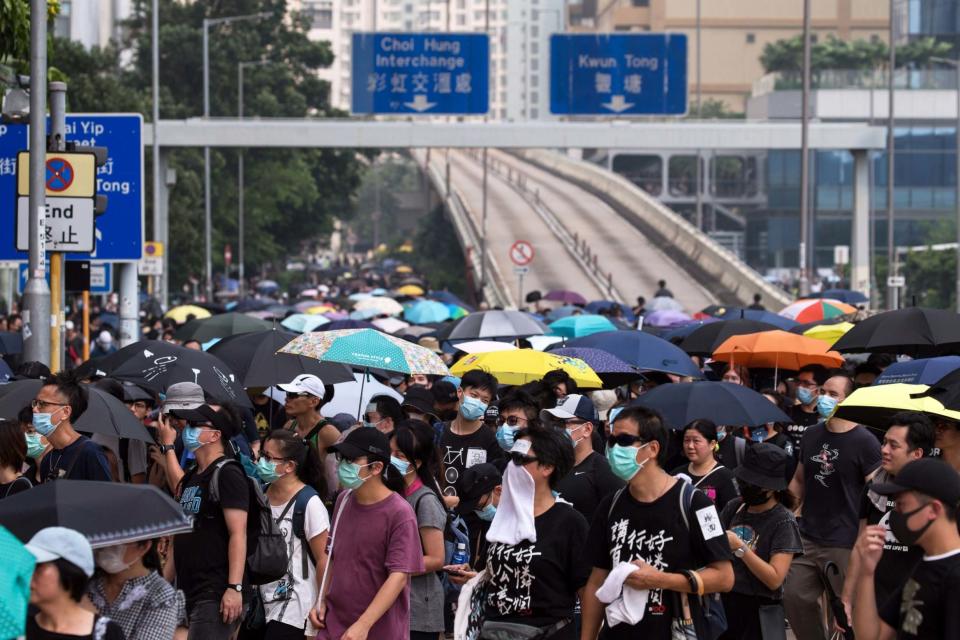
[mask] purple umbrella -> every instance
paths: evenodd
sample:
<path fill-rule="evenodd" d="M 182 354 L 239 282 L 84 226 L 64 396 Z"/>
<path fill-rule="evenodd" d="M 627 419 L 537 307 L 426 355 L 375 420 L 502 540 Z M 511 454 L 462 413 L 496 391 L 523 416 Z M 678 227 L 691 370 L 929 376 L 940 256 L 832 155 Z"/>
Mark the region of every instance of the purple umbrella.
<path fill-rule="evenodd" d="M 587 301 L 583 296 L 576 292 L 565 290 L 550 290 L 543 298 L 544 300 L 557 301 L 566 304 L 586 305 Z"/>
<path fill-rule="evenodd" d="M 320 314 L 332 321 L 346 320 L 349 319 L 349 314 L 345 312 L 339 311 L 332 311 Z"/>
<path fill-rule="evenodd" d="M 600 349 L 581 347 L 565 347 L 555 349 L 549 352 L 554 354 L 581 359 L 596 372 L 603 382 L 605 387 L 614 387 L 622 385 L 642 377 L 640 373 L 632 366 L 609 352 Z"/>
<path fill-rule="evenodd" d="M 661 327 L 672 327 L 691 322 L 691 317 L 683 312 L 672 310 L 660 310 L 647 314 L 644 318 L 644 323 L 652 326 Z"/>

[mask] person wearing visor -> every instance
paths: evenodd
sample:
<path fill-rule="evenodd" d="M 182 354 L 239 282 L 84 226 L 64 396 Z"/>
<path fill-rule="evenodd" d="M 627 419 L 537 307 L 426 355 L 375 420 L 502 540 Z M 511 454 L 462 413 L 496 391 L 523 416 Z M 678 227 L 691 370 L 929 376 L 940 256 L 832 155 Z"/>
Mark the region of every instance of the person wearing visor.
<path fill-rule="evenodd" d="M 407 501 L 391 487 L 402 489 L 403 484 L 400 471 L 391 464 L 390 440 L 377 429 L 356 428 L 329 449 L 335 454 L 340 485 L 347 490 L 340 494 L 335 504 L 328 563 L 324 579 L 325 589 L 310 616 L 311 623 L 319 629 L 318 640 L 410 640 L 410 577 L 424 573 L 424 562 L 416 516 Z"/>
<path fill-rule="evenodd" d="M 80 434 L 74 428 L 73 423 L 87 408 L 87 392 L 71 372 L 63 372 L 47 378 L 31 403 L 33 426 L 39 435 L 45 437 L 53 449 L 40 462 L 39 479 L 43 482 L 61 479 L 113 481 L 110 466 L 102 448 L 89 438 Z"/>
<path fill-rule="evenodd" d="M 238 627 L 244 611 L 243 592 L 248 591 L 245 578 L 245 567 L 247 552 L 247 520 L 249 508 L 249 490 L 243 467 L 226 451 L 227 441 L 239 432 L 238 426 L 208 405 L 203 404 L 193 409 L 175 409 L 171 411 L 173 417 L 186 421 L 182 434 L 183 445 L 196 457 L 197 466 L 181 478 L 176 496 L 185 513 L 195 518 L 194 531 L 174 537 L 174 560 L 178 585 L 185 592 L 190 640 L 229 640 Z M 211 484 L 216 473 L 218 501 L 211 499 Z"/>
<path fill-rule="evenodd" d="M 960 477 L 951 466 L 936 458 L 924 458 L 906 464 L 891 482 L 875 483 L 870 489 L 879 495 L 893 496 L 896 506 L 889 519 L 890 530 L 902 544 L 920 546 L 924 551 L 923 559 L 904 581 L 901 588 L 881 607 L 877 608 L 874 574 L 883 552 L 887 534 L 886 526 L 868 525 L 857 540 L 855 551 L 860 558 L 858 581 L 853 609 L 855 634 L 858 640 L 892 640 L 896 638 L 946 639 L 960 637 L 960 607 L 956 607 L 956 597 L 960 587 L 960 535 L 958 531 L 957 514 L 960 507 Z"/>
<path fill-rule="evenodd" d="M 573 470 L 562 478 L 557 487 L 560 497 L 569 502 L 590 523 L 600 501 L 624 486 L 624 482 L 613 474 L 605 457 L 594 450 L 593 435 L 599 417 L 590 397 L 576 394 L 566 396 L 555 408 L 542 410 L 540 414 L 541 423 L 556 426 L 573 444 L 575 457 Z"/>

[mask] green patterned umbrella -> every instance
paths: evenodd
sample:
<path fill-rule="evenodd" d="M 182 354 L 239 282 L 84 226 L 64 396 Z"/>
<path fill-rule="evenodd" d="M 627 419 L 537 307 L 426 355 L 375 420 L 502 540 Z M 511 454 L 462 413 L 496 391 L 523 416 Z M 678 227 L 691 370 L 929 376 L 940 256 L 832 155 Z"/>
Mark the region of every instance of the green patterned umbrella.
<path fill-rule="evenodd" d="M 20 541 L 5 528 L 0 525 L 0 555 L 3 559 L 4 569 L 0 573 L 0 638 L 16 638 L 24 635 L 27 615 L 27 608 L 30 592 L 30 583 L 36 561 Z"/>
<path fill-rule="evenodd" d="M 345 329 L 320 332 L 313 332 L 299 336 L 278 351 L 314 358 L 326 362 L 336 362 L 367 369 L 378 369 L 408 374 L 422 374 L 449 375 L 449 370 L 437 354 L 430 350 L 402 339 L 371 329 Z"/>

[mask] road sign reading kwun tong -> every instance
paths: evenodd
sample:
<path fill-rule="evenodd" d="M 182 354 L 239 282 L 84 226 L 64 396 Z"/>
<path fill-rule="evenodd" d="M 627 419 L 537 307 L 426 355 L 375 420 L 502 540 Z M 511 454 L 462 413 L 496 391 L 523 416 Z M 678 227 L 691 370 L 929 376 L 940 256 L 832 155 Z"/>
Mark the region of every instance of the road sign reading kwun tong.
<path fill-rule="evenodd" d="M 527 266 L 533 261 L 535 254 L 534 248 L 528 241 L 522 240 L 518 240 L 511 245 L 509 252 L 509 256 L 512 262 L 518 266 Z"/>

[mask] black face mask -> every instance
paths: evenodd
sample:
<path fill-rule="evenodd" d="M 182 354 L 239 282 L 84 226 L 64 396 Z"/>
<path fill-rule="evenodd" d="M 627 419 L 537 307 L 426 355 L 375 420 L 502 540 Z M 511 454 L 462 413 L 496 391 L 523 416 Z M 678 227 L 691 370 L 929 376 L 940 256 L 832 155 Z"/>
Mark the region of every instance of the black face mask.
<path fill-rule="evenodd" d="M 770 490 L 744 483 L 740 487 L 740 493 L 744 503 L 748 506 L 757 506 L 767 502 L 770 496 Z"/>
<path fill-rule="evenodd" d="M 933 523 L 934 521 L 930 520 L 918 530 L 910 529 L 906 521 L 912 516 L 930 504 L 926 504 L 919 507 L 911 512 L 905 513 L 895 510 L 890 513 L 889 524 L 890 530 L 900 543 L 909 546 L 915 545 L 918 540 Z"/>

